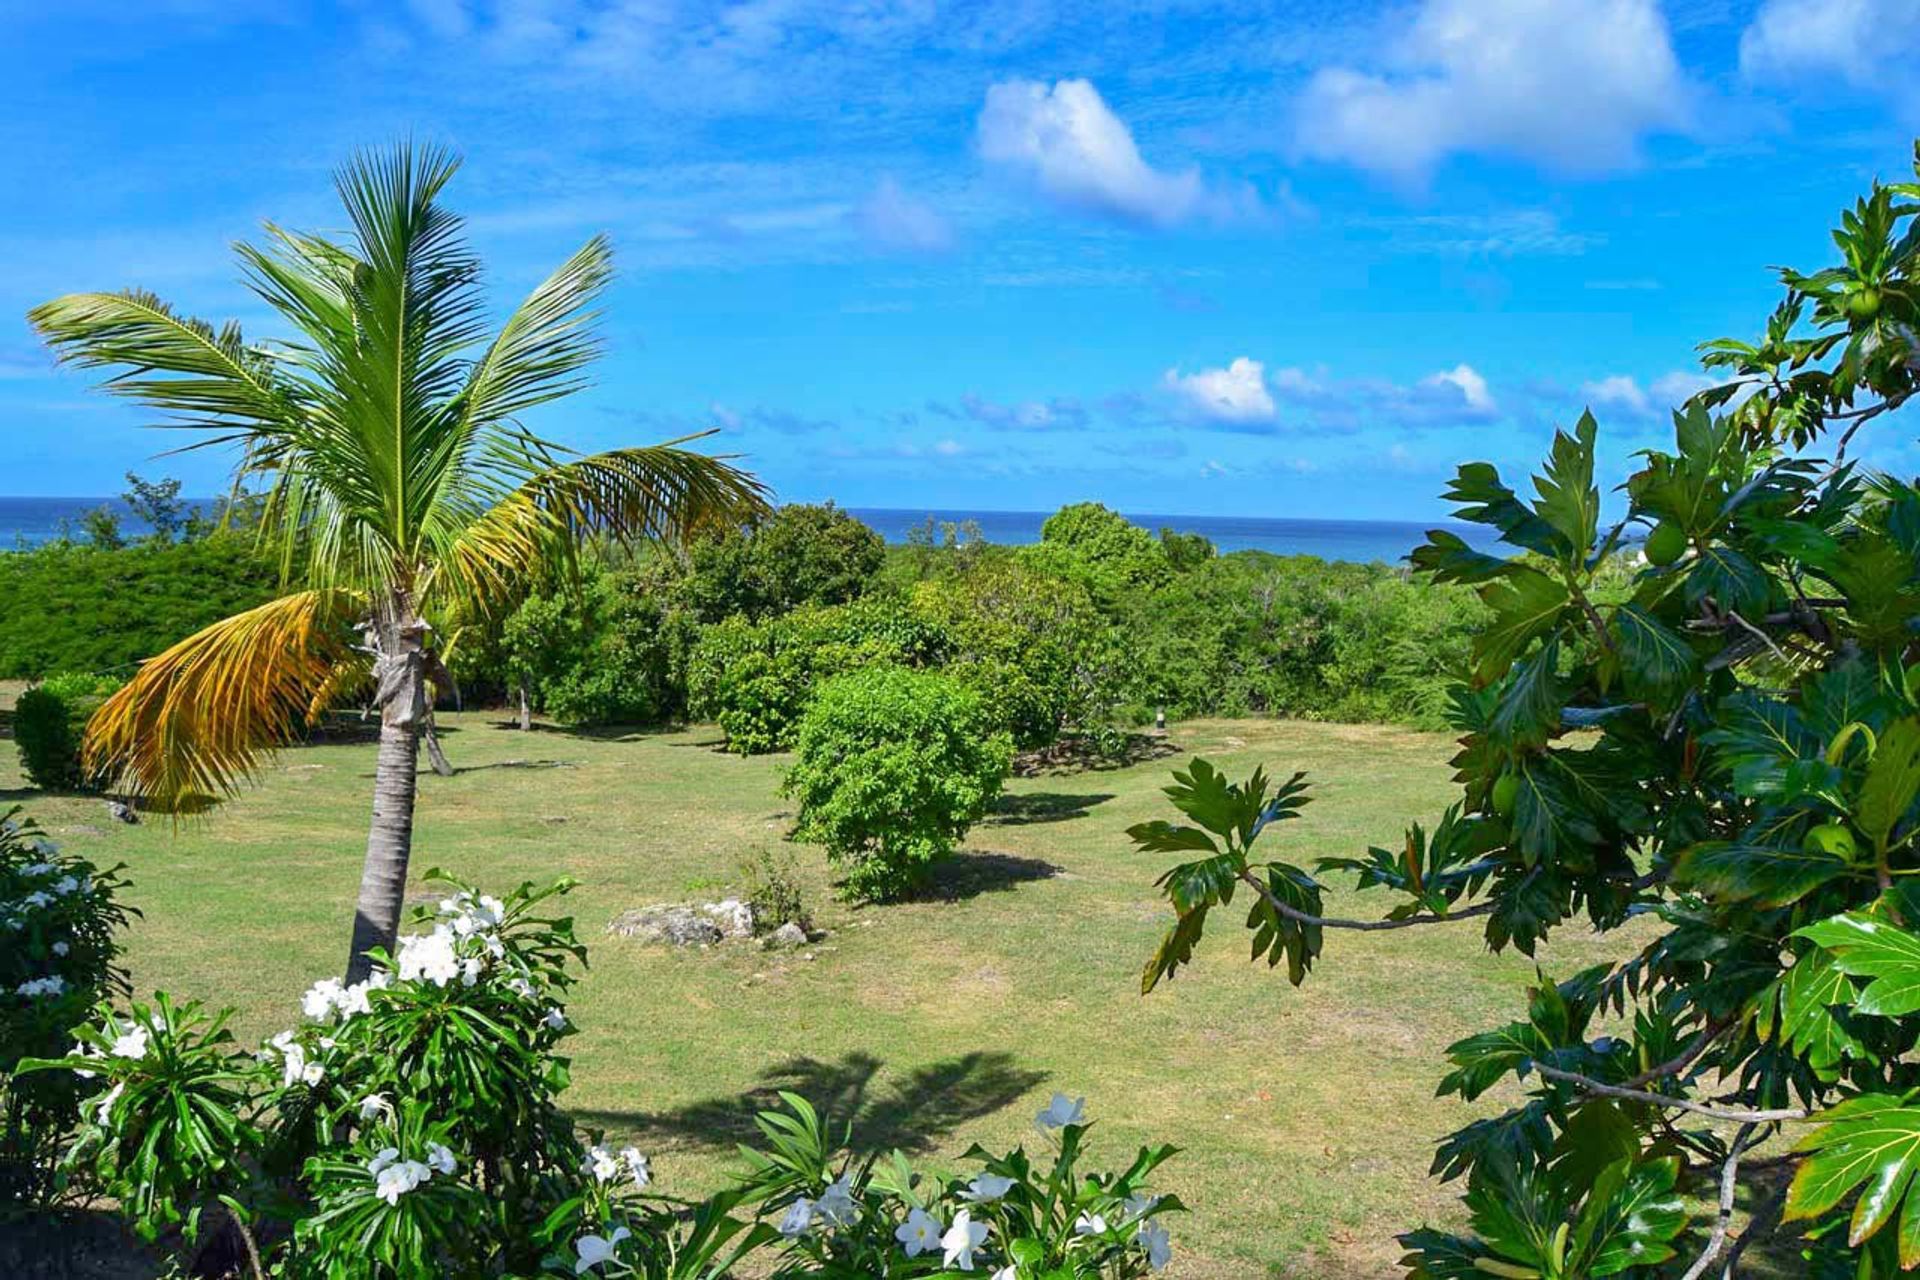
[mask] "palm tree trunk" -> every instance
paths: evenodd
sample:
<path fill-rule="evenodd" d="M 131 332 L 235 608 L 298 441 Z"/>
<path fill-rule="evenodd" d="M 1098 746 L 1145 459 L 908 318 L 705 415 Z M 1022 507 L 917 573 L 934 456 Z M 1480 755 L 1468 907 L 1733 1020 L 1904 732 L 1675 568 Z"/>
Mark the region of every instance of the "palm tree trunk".
<path fill-rule="evenodd" d="M 413 615 L 409 599 L 396 592 L 365 628 L 375 654 L 376 701 L 382 716 L 372 813 L 346 976 L 348 984 L 366 979 L 372 969 L 369 950 L 394 948 L 404 901 L 410 857 L 420 735 L 426 718 L 424 639 L 427 626 Z"/>
<path fill-rule="evenodd" d="M 522 678 L 517 681 L 518 709 L 518 728 L 522 731 L 531 731 L 531 717 L 528 685 L 526 679 Z"/>

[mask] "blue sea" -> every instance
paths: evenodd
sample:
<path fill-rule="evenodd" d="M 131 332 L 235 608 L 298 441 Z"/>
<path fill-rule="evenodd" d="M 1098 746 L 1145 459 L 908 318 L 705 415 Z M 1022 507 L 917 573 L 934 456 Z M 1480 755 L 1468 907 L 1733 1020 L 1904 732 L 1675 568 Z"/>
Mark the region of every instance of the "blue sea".
<path fill-rule="evenodd" d="M 1127 519 L 1151 531 L 1167 529 L 1204 535 L 1223 553 L 1248 550 L 1284 555 L 1313 555 L 1327 560 L 1398 563 L 1426 540 L 1427 529 L 1443 528 L 1456 533 L 1476 547 L 1491 550 L 1496 539 L 1483 527 L 1442 520 L 1410 522 L 1127 513 Z M 941 524 L 973 522 L 988 542 L 1013 545 L 1037 542 L 1049 512 L 1033 512 L 852 508 L 847 510 L 871 526 L 891 543 L 906 542 L 909 532 L 933 518 L 938 538 Z"/>
<path fill-rule="evenodd" d="M 1128 513 L 1128 518 L 1151 531 L 1166 528 L 1207 536 L 1223 552 L 1253 550 L 1285 555 L 1311 555 L 1330 560 L 1397 563 L 1424 541 L 1427 528 L 1442 527 L 1458 533 L 1474 545 L 1487 548 L 1491 541 L 1484 528 L 1444 521 L 1402 522 Z M 79 538 L 78 522 L 85 513 L 105 505 L 120 515 L 122 532 L 131 538 L 147 531 L 118 498 L 0 497 L 0 550 L 43 543 L 60 535 L 64 521 Z M 909 508 L 847 508 L 892 543 L 905 543 L 910 532 L 931 518 L 936 525 L 973 523 L 988 542 L 1011 545 L 1037 542 L 1048 512 L 1031 512 Z"/>

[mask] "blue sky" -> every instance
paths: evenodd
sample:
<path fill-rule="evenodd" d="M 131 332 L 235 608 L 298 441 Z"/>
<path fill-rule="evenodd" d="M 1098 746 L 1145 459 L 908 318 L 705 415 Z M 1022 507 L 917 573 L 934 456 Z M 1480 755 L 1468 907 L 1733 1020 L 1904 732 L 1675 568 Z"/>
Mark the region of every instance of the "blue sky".
<path fill-rule="evenodd" d="M 1777 293 L 1768 265 L 1828 262 L 1827 226 L 1872 175 L 1900 176 L 1920 120 L 1920 0 L 1417 0 L 1407 5 L 879 0 L 752 0 L 720 6 L 647 0 L 69 1 L 0 16 L 0 136 L 11 177 L 0 200 L 0 492 L 48 495 L 115 493 L 125 469 L 180 475 L 196 493 L 220 488 L 222 457 L 152 458 L 177 441 L 142 428 L 148 417 L 48 364 L 21 315 L 63 291 L 147 286 L 190 311 L 276 337 L 270 316 L 237 285 L 229 247 L 267 218 L 309 231 L 339 227 L 328 171 L 353 148 L 409 134 L 455 145 L 468 163 L 452 190 L 506 305 L 595 230 L 612 234 L 623 271 L 606 309 L 610 352 L 590 393 L 539 412 L 536 429 L 583 449 L 643 442 L 711 424 L 788 500 L 836 499 L 847 505 L 1032 509 L 1090 497 L 1135 510 L 1280 516 L 1431 517 L 1454 463 L 1475 456 L 1523 467 L 1585 403 L 1600 415 L 1612 465 L 1661 438 L 1665 407 L 1697 386 L 1696 341 L 1756 331 Z M 1911 471 L 1910 427 L 1885 422 L 1867 457 Z"/>

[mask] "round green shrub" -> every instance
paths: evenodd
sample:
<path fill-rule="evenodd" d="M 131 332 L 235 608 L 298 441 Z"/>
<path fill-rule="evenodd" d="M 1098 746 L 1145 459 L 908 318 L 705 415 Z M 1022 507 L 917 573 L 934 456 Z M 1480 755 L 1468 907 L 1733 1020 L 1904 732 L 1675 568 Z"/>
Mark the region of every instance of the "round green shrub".
<path fill-rule="evenodd" d="M 798 725 L 795 765 L 786 774 L 782 790 L 800 803 L 796 836 L 820 843 L 844 872 L 843 892 L 854 898 L 876 900 L 896 897 L 914 888 L 936 862 L 946 857 L 998 794 L 1011 762 L 1013 743 L 979 695 L 946 675 L 880 665 L 830 680 L 820 687 Z"/>
<path fill-rule="evenodd" d="M 51 791 L 89 790 L 99 780 L 88 777 L 82 764 L 81 753 L 85 723 L 93 712 L 120 684 L 111 678 L 69 673 L 54 676 L 21 694 L 14 709 L 13 730 L 25 773 L 34 786 Z"/>

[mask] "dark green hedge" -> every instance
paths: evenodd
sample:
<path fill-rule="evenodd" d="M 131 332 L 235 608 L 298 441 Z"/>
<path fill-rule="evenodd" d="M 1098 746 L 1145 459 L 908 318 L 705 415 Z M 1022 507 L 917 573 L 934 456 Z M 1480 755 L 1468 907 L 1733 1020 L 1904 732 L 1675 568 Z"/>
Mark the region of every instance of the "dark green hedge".
<path fill-rule="evenodd" d="M 211 623 L 277 595 L 276 570 L 254 552 L 250 539 L 240 535 L 219 535 L 193 541 L 171 543 L 145 542 L 114 550 L 61 542 L 30 551 L 0 553 L 0 678 L 38 678 L 55 671 L 129 674 L 135 664 Z"/>

